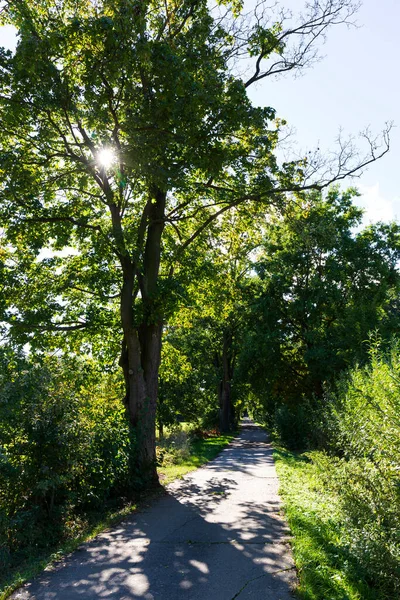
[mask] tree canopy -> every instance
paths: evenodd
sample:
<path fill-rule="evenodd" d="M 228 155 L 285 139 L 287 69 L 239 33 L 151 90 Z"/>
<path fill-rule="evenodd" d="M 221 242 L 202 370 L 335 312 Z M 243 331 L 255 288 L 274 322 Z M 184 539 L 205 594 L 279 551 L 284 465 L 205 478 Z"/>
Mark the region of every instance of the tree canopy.
<path fill-rule="evenodd" d="M 371 331 L 379 331 L 384 340 L 399 332 L 397 315 L 399 286 L 400 229 L 397 223 L 371 225 L 360 230 L 362 211 L 351 201 L 357 191 L 350 189 L 345 193 L 333 188 L 325 197 L 315 192 L 299 197 L 286 209 L 284 219 L 280 213 L 271 218 L 262 252 L 255 265 L 259 277 L 248 321 L 246 347 L 243 353 L 242 375 L 265 402 L 269 413 L 282 402 L 292 405 L 314 396 L 322 399 L 324 384 L 334 381 L 338 375 L 357 361 L 365 361 L 368 354 L 368 336 Z"/>
<path fill-rule="evenodd" d="M 349 22 L 357 6 L 349 0 L 315 0 L 296 18 L 282 12 L 273 15 L 264 1 L 248 13 L 240 2 L 221 1 L 212 6 L 205 0 L 172 1 L 88 0 L 4 1 L 0 19 L 18 28 L 18 43 L 15 53 L 0 51 L 0 185 L 4 300 L 1 304 L 5 333 L 39 348 L 60 347 L 103 353 L 110 361 L 122 340 L 119 360 L 125 378 L 125 401 L 138 441 L 138 462 L 152 480 L 156 478 L 154 432 L 163 321 L 174 311 L 180 290 L 192 273 L 185 263 L 186 251 L 225 213 L 245 204 L 250 211 L 284 202 L 286 192 L 322 188 L 351 174 L 388 150 L 388 131 L 384 136 L 384 147 L 378 149 L 375 141 L 368 139 L 368 154 L 360 159 L 343 143 L 334 162 L 312 155 L 278 163 L 276 149 L 283 124 L 272 107 L 254 107 L 246 93 L 249 86 L 269 76 L 303 68 L 315 59 L 319 40 L 332 25 Z M 54 255 L 44 259 L 41 250 L 50 248 Z"/>

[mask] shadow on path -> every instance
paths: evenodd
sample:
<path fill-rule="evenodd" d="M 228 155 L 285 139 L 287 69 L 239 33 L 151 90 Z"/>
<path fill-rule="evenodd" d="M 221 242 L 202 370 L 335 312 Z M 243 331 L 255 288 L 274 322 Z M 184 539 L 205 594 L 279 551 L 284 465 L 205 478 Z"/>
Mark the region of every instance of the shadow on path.
<path fill-rule="evenodd" d="M 263 431 L 248 423 L 242 430 L 240 436 L 213 461 L 185 478 L 170 485 L 166 496 L 159 499 L 149 508 L 135 515 L 111 531 L 103 533 L 71 555 L 54 572 L 46 572 L 39 578 L 14 594 L 13 599 L 67 600 L 112 598 L 118 600 L 137 599 L 158 600 L 231 600 L 235 599 L 270 600 L 287 600 L 292 597 L 290 590 L 295 581 L 293 563 L 286 542 L 288 530 L 279 512 L 280 505 L 277 489 L 278 485 L 270 448 Z"/>

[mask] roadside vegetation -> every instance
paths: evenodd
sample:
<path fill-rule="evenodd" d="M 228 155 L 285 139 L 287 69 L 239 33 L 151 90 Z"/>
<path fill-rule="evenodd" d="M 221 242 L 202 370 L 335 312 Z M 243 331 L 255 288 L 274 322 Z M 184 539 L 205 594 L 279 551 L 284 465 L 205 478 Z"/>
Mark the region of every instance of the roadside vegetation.
<path fill-rule="evenodd" d="M 168 432 L 162 440 L 158 440 L 157 445 L 157 449 L 158 471 L 161 483 L 165 485 L 174 480 L 197 468 L 216 457 L 222 449 L 234 439 L 236 433 L 222 434 L 216 429 L 212 430 L 202 430 L 197 427 L 185 428 L 181 425 L 177 425 Z"/>
<path fill-rule="evenodd" d="M 334 392 L 326 393 L 324 407 L 314 425 L 319 432 L 318 439 L 325 434 L 327 442 L 325 450 L 309 450 L 302 453 L 291 452 L 278 446 L 275 455 L 285 510 L 293 535 L 293 549 L 300 580 L 299 597 L 305 600 L 329 599 L 334 600 L 391 600 L 400 596 L 400 349 L 397 341 L 384 351 L 376 342 L 371 346 L 368 365 L 350 370 L 348 376 L 340 379 Z"/>
<path fill-rule="evenodd" d="M 302 598 L 326 600 L 360 599 L 391 600 L 400 596 L 400 419 L 400 359 L 398 311 L 399 287 L 399 229 L 397 224 L 379 224 L 355 231 L 361 216 L 348 195 L 336 196 L 333 192 L 323 201 L 309 196 L 309 203 L 288 207 L 284 218 L 273 219 L 257 266 L 259 291 L 250 310 L 251 317 L 245 329 L 239 365 L 241 384 L 254 417 L 272 431 L 281 450 L 277 455 L 286 510 L 294 536 L 294 549 L 301 582 L 299 593 Z"/>
<path fill-rule="evenodd" d="M 320 470 L 312 461 L 313 453 L 299 454 L 278 447 L 273 453 L 280 482 L 280 493 L 283 499 L 285 512 L 292 534 L 292 547 L 299 580 L 298 597 L 304 600 L 376 600 L 375 591 L 370 589 L 365 579 L 365 574 L 351 555 L 346 543 L 345 515 L 341 509 L 339 496 L 324 487 Z"/>
<path fill-rule="evenodd" d="M 3 373 L 2 384 L 3 398 L 0 430 L 8 453 L 0 455 L 0 600 L 5 599 L 18 587 L 48 566 L 107 528 L 127 517 L 142 503 L 163 492 L 163 488 L 144 489 L 140 478 L 131 467 L 129 452 L 124 449 L 119 436 L 126 436 L 127 424 L 119 398 L 113 405 L 109 394 L 108 377 L 101 376 L 90 363 L 84 364 L 66 362 L 55 359 L 35 367 L 22 358 L 7 367 L 3 356 Z M 207 430 L 196 424 L 176 423 L 166 429 L 162 439 L 157 442 L 158 471 L 163 485 L 197 468 L 217 455 L 234 437 L 234 433 L 221 435 L 216 429 Z M 71 381 L 68 373 L 73 366 L 76 380 Z"/>

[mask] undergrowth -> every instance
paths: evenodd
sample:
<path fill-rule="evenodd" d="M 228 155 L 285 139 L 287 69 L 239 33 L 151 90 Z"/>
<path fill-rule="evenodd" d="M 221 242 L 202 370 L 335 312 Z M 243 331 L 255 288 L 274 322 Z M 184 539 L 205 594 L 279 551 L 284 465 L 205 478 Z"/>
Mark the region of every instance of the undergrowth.
<path fill-rule="evenodd" d="M 161 483 L 166 484 L 178 477 L 182 477 L 185 474 L 199 467 L 206 462 L 215 458 L 220 451 L 235 437 L 233 434 L 221 434 L 215 430 L 204 432 L 198 430 L 183 428 L 174 428 L 165 435 L 163 439 L 159 441 L 157 446 L 158 468 Z"/>
<path fill-rule="evenodd" d="M 324 485 L 321 469 L 313 460 L 318 458 L 318 453 L 297 454 L 278 447 L 275 451 L 274 456 L 281 485 L 280 492 L 283 499 L 285 512 L 293 535 L 292 545 L 294 557 L 299 576 L 298 597 L 302 600 L 394 600 L 394 595 L 388 595 L 379 585 L 378 581 L 372 582 L 366 567 L 354 553 L 348 543 L 348 529 L 347 516 L 338 493 Z"/>
<path fill-rule="evenodd" d="M 76 550 L 81 544 L 90 540 L 106 529 L 118 523 L 136 510 L 137 504 L 128 503 L 120 509 L 110 508 L 88 514 L 84 518 L 71 524 L 71 536 L 50 548 L 39 549 L 35 547 L 30 547 L 14 557 L 13 565 L 4 575 L 0 581 L 0 600 L 6 600 L 13 592 L 27 581 L 37 576 L 47 567 L 58 561 L 64 556 Z"/>

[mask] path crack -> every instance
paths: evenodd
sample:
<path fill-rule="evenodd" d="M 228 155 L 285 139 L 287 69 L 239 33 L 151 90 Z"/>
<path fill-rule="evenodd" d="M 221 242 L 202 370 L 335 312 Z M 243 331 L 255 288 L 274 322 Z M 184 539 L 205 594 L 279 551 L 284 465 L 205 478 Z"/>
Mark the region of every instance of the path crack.
<path fill-rule="evenodd" d="M 249 584 L 264 577 L 271 576 L 275 575 L 279 573 L 290 571 L 295 569 L 295 566 L 291 566 L 293 567 L 289 567 L 260 575 L 256 577 L 249 579 L 242 587 L 232 598 L 231 600 L 234 600 L 239 597 L 239 596 Z"/>
<path fill-rule="evenodd" d="M 192 516 L 189 518 L 183 523 L 176 527 L 173 531 L 168 533 L 159 543 L 162 542 L 160 543 L 164 542 L 165 539 L 171 535 L 175 534 L 180 529 L 186 526 L 187 524 L 196 519 L 199 518 L 199 515 L 195 514 L 197 515 Z"/>

